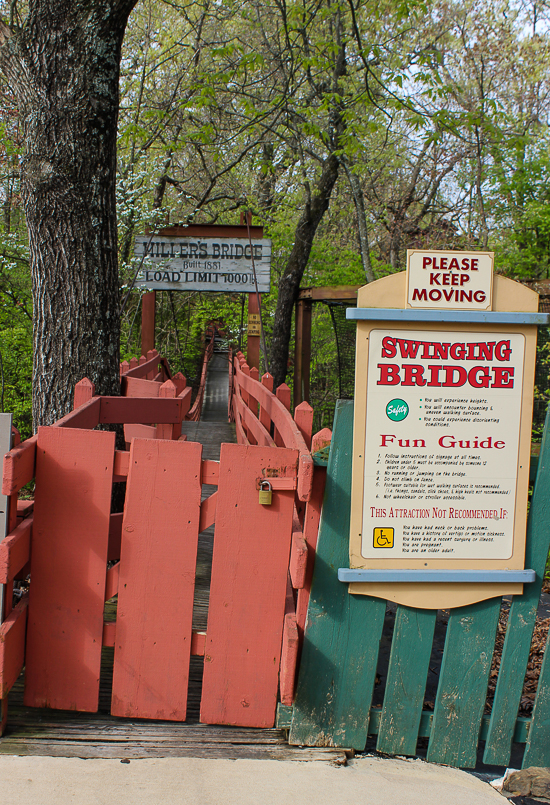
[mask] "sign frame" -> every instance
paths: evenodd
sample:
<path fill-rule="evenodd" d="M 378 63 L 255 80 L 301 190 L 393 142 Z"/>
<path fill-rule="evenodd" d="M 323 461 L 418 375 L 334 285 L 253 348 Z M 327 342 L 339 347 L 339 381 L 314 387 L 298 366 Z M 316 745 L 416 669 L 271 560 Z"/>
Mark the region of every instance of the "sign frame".
<path fill-rule="evenodd" d="M 447 310 L 451 308 L 457 310 L 492 310 L 492 303 L 494 268 L 494 252 L 408 249 L 407 254 L 407 275 L 406 308 L 415 309 Z M 415 294 L 418 303 L 413 305 Z M 422 267 L 418 264 L 422 259 Z M 425 270 L 427 275 L 422 276 Z"/>
<path fill-rule="evenodd" d="M 442 321 L 443 315 L 432 310 L 407 309 L 407 275 L 403 272 L 382 279 L 361 288 L 358 293 L 358 308 L 369 308 L 369 318 L 357 322 L 356 377 L 350 531 L 350 569 L 402 570 L 508 570 L 521 571 L 524 567 L 532 415 L 537 334 L 536 324 L 514 322 L 505 324 L 491 320 L 491 312 L 451 311 L 459 321 Z M 412 331 L 456 332 L 460 336 L 474 330 L 493 333 L 521 334 L 526 339 L 523 368 L 523 394 L 519 427 L 518 465 L 515 506 L 513 550 L 510 559 L 429 559 L 425 553 L 414 559 L 364 558 L 361 553 L 363 514 L 369 337 L 372 330 L 389 328 L 397 334 L 399 330 Z M 421 608 L 446 608 L 465 605 L 497 596 L 522 593 L 523 584 L 510 582 L 460 582 L 449 584 L 442 582 L 353 582 L 349 584 L 349 593 L 370 595 Z M 499 275 L 493 275 L 493 303 L 494 319 L 500 319 L 499 312 L 535 314 L 538 310 L 538 294 L 518 283 Z M 373 308 L 395 309 L 396 316 L 385 320 L 383 310 L 378 318 Z M 468 313 L 476 323 L 467 323 Z M 484 321 L 478 324 L 481 314 Z"/>

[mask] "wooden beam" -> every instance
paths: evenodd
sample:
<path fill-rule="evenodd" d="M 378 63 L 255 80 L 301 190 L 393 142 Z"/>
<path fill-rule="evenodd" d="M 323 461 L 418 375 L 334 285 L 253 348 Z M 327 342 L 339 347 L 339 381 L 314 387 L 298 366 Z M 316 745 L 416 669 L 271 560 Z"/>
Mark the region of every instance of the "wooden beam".
<path fill-rule="evenodd" d="M 351 286 L 336 286 L 318 287 L 301 289 L 299 293 L 298 299 L 315 301 L 334 300 L 357 300 L 357 290 L 362 286 L 349 285 Z"/>
<path fill-rule="evenodd" d="M 180 226 L 176 225 L 164 227 L 158 231 L 158 235 L 166 237 L 223 237 L 248 238 L 249 230 L 251 238 L 263 238 L 263 226 L 250 226 L 248 229 L 246 225 L 196 225 Z"/>
<path fill-rule="evenodd" d="M 156 292 L 152 291 L 142 295 L 142 313 L 141 332 L 142 354 L 145 355 L 155 347 L 155 324 L 156 302 Z"/>
<path fill-rule="evenodd" d="M 0 543 L 0 583 L 7 584 L 12 581 L 19 572 L 27 563 L 30 557 L 30 540 L 33 518 L 31 517 L 20 523 L 13 532 Z"/>
<path fill-rule="evenodd" d="M 143 398 L 109 397 L 108 396 L 95 398 L 101 405 L 99 424 L 138 424 L 181 423 L 182 417 L 182 398 Z"/>

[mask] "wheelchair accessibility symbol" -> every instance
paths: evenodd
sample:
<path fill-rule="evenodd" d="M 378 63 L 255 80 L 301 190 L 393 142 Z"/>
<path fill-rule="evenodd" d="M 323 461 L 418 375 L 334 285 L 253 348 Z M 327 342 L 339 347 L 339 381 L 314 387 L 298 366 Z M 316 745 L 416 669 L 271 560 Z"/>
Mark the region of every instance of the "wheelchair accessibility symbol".
<path fill-rule="evenodd" d="M 377 527 L 373 529 L 373 544 L 374 548 L 394 548 L 394 528 L 389 528 Z"/>

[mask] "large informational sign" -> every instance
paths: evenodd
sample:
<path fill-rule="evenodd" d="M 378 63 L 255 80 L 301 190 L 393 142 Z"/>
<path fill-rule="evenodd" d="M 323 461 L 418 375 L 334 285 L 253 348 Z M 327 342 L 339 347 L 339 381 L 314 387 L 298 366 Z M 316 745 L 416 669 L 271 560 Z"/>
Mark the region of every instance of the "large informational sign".
<path fill-rule="evenodd" d="M 176 290 L 253 293 L 268 293 L 270 288 L 271 240 L 224 237 L 169 237 L 161 235 L 142 235 L 135 238 L 135 257 L 143 261 L 135 286 L 152 290 Z"/>
<path fill-rule="evenodd" d="M 417 331 L 379 329 L 371 331 L 369 341 L 365 453 L 371 460 L 365 465 L 361 554 L 365 557 L 471 559 L 508 559 L 512 556 L 519 445 L 519 428 L 522 404 L 525 337 L 519 334 L 471 332 Z"/>
<path fill-rule="evenodd" d="M 422 570 L 524 570 L 524 562 L 537 327 L 529 322 L 538 315 L 538 294 L 500 275 L 486 276 L 483 253 L 419 252 L 409 253 L 410 274 L 395 274 L 360 288 L 358 295 L 355 403 L 350 526 L 350 569 L 387 571 Z M 514 581 L 447 583 L 379 582 L 379 574 L 374 581 L 350 581 L 349 592 L 378 596 L 412 606 L 443 608 L 467 604 L 497 595 L 520 593 L 523 585 Z M 459 294 L 465 288 L 472 290 L 472 303 Z M 436 300 L 430 289 L 443 292 Z M 441 305 L 435 311 L 431 302 Z"/>

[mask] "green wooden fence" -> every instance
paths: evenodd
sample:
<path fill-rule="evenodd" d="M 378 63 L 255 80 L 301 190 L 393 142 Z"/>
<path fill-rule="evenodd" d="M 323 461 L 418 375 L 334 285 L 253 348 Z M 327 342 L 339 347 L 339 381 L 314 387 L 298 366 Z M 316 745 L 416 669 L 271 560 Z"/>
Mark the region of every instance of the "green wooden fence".
<path fill-rule="evenodd" d="M 536 581 L 524 586 L 524 594 L 512 599 L 492 712 L 485 714 L 488 683 L 501 605 L 500 597 L 450 611 L 433 713 L 423 708 L 437 612 L 397 606 L 382 707 L 373 707 L 372 702 L 386 608 L 384 600 L 348 594 L 348 586 L 337 579 L 338 567 L 348 567 L 349 521 L 352 451 L 353 401 L 339 401 L 337 406 L 317 553 L 295 701 L 292 708 L 280 708 L 279 724 L 289 726 L 289 743 L 314 746 L 339 746 L 364 750 L 368 734 L 377 736 L 377 749 L 390 754 L 415 755 L 419 738 L 428 738 L 427 760 L 467 768 L 475 766 L 479 741 L 485 741 L 484 763 L 508 766 L 513 741 L 525 743 L 524 766 L 550 766 L 550 660 L 545 652 L 532 718 L 517 718 L 550 539 L 550 441 L 547 417 L 528 523 L 526 567 L 536 570 Z"/>

